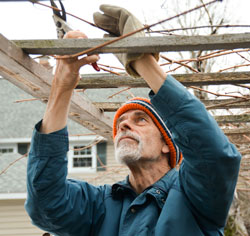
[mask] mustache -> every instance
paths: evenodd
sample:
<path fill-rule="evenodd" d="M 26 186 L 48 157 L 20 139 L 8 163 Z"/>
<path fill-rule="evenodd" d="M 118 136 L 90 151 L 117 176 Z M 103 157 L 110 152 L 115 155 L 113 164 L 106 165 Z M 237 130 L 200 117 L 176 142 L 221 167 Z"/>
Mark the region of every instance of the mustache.
<path fill-rule="evenodd" d="M 122 132 L 116 135 L 115 140 L 115 146 L 116 144 L 116 147 L 119 142 L 123 137 L 127 137 L 131 138 L 135 140 L 139 143 L 140 143 L 141 139 L 140 140 L 140 136 L 137 135 L 130 131 L 124 131 L 126 132 Z"/>

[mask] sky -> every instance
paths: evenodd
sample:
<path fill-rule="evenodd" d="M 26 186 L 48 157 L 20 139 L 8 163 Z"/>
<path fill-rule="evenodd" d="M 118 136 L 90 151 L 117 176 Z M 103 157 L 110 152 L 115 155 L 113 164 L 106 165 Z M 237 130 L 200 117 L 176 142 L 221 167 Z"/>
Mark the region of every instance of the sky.
<path fill-rule="evenodd" d="M 52 17 L 52 10 L 48 8 L 27 2 L 22 1 L 10 2 L 6 2 L 0 1 L 0 33 L 9 39 L 51 39 L 56 38 L 55 26 Z M 144 23 L 151 24 L 174 14 L 164 7 L 170 3 L 175 3 L 177 0 L 156 0 L 152 1 L 140 0 L 105 0 L 107 1 L 99 0 L 64 0 L 63 3 L 65 7 L 66 11 L 83 18 L 91 22 L 93 22 L 92 16 L 94 11 L 98 11 L 99 5 L 104 3 L 108 4 L 112 4 L 124 7 L 134 14 Z M 232 18 L 236 18 L 240 20 L 240 23 L 249 24 L 250 20 L 249 14 L 250 4 L 250 0 L 224 0 L 224 4 L 228 5 Z M 67 20 L 71 24 L 72 28 L 80 30 L 86 33 L 91 38 L 102 37 L 103 32 L 100 30 L 89 26 L 85 23 L 68 16 Z M 181 0 L 183 4 L 183 10 L 188 10 L 184 3 L 188 0 Z M 49 5 L 49 1 L 43 1 L 41 2 Z M 219 8 L 221 3 L 216 3 Z"/>
<path fill-rule="evenodd" d="M 9 39 L 39 39 L 56 38 L 55 28 L 52 16 L 52 10 L 48 8 L 27 2 L 0 2 L 0 32 Z M 129 0 L 125 1 L 119 0 L 110 0 L 104 1 L 96 0 L 92 1 L 74 0 L 64 0 L 63 3 L 65 7 L 66 11 L 83 18 L 93 23 L 93 12 L 98 11 L 99 5 L 104 3 L 122 6 L 126 8 L 143 20 L 143 14 L 156 12 L 163 0 L 155 0 L 153 5 L 151 1 L 137 1 L 137 6 L 135 7 L 134 1 Z M 73 28 L 83 31 L 90 37 L 102 37 L 103 32 L 102 31 L 91 28 L 85 23 L 68 16 L 67 20 Z M 49 1 L 43 1 L 41 2 L 50 5 Z M 143 5 L 142 8 L 139 2 Z"/>

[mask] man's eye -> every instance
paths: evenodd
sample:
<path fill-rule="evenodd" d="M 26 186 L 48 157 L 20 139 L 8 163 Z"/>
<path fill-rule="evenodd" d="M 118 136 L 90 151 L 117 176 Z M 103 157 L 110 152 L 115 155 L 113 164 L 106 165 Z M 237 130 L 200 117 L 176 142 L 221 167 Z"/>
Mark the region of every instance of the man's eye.
<path fill-rule="evenodd" d="M 141 117 L 137 119 L 139 120 L 137 121 L 141 122 L 145 122 L 147 120 L 143 117 Z"/>

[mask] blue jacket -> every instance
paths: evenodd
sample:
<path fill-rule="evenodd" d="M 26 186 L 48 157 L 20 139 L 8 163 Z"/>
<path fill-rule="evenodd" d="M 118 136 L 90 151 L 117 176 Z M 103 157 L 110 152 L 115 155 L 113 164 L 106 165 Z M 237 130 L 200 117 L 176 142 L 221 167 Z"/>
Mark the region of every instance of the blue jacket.
<path fill-rule="evenodd" d="M 241 157 L 234 145 L 230 143 L 210 114 L 206 110 L 203 104 L 186 90 L 183 86 L 169 75 L 157 94 L 150 93 L 152 103 L 159 112 L 171 131 L 175 141 L 183 153 L 184 158 L 179 171 L 173 169 L 157 182 L 138 195 L 132 189 L 127 179 L 112 186 L 108 185 L 96 187 L 85 182 L 67 179 L 67 166 L 68 136 L 66 128 L 50 134 L 43 134 L 38 132 L 41 123 L 38 123 L 34 131 L 28 164 L 28 181 L 27 185 L 28 195 L 25 207 L 34 224 L 43 229 L 56 235 L 65 236 L 86 236 L 90 235 L 107 236 L 144 236 L 148 235 L 165 236 L 216 236 L 223 235 L 223 229 L 232 199 L 237 180 Z"/>

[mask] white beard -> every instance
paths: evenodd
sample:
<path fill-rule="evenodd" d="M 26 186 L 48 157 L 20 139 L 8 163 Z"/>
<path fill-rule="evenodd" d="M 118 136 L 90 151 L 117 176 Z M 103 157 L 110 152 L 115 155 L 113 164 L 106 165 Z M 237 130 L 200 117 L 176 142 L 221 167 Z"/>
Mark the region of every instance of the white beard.
<path fill-rule="evenodd" d="M 121 133 L 115 137 L 115 156 L 116 160 L 118 163 L 127 165 L 135 162 L 141 159 L 142 149 L 143 146 L 140 137 L 134 134 L 129 131 L 128 131 L 124 133 Z M 118 146 L 118 140 L 124 136 L 128 136 L 136 140 L 136 141 L 132 141 L 134 143 L 130 143 L 132 142 L 130 141 L 121 141 Z M 137 140 L 138 144 L 135 144 L 135 143 Z"/>

